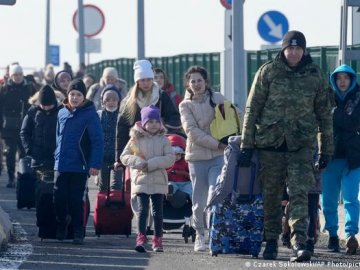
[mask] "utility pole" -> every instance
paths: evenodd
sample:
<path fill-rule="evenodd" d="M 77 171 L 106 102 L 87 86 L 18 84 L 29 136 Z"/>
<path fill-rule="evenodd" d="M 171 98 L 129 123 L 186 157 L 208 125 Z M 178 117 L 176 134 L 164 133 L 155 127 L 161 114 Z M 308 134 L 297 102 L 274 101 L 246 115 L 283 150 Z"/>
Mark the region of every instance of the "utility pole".
<path fill-rule="evenodd" d="M 49 57 L 50 59 L 49 53 L 50 55 L 50 0 L 46 0 L 46 29 L 45 46 L 45 68 L 50 61 Z"/>
<path fill-rule="evenodd" d="M 246 71 L 246 65 L 244 45 L 244 34 L 243 11 L 243 5 L 244 1 L 240 0 L 232 1 L 232 103 L 236 105 L 244 113 L 247 98 Z"/>
<path fill-rule="evenodd" d="M 79 67 L 81 63 L 85 63 L 85 48 L 84 29 L 84 15 L 83 2 L 82 0 L 78 0 L 78 17 L 79 23 L 78 21 L 79 28 L 78 33 L 79 31 Z"/>
<path fill-rule="evenodd" d="M 360 0 L 342 0 L 341 11 L 341 22 L 340 41 L 339 45 L 338 62 L 339 65 L 345 64 L 352 60 L 356 60 L 360 59 L 360 51 L 356 50 L 348 50 L 347 47 L 347 40 L 348 18 L 348 8 L 351 7 L 359 9 L 360 5 Z M 355 31 L 356 31 L 360 30 L 359 29 L 356 24 Z M 354 27 L 353 30 L 354 32 Z"/>
<path fill-rule="evenodd" d="M 144 0 L 138 0 L 137 3 L 137 59 L 144 59 L 145 57 L 145 39 L 144 34 L 145 36 L 144 23 Z"/>
<path fill-rule="evenodd" d="M 352 7 L 352 45 L 356 45 L 360 44 L 360 7 Z"/>

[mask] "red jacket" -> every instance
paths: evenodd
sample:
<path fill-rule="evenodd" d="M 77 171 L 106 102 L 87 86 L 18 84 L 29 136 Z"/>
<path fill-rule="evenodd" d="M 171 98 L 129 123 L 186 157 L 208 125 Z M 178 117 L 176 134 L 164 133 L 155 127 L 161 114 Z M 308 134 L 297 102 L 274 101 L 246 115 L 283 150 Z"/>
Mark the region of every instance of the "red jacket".
<path fill-rule="evenodd" d="M 185 182 L 190 181 L 189 170 L 188 164 L 185 160 L 184 158 L 183 158 L 178 161 L 175 162 L 174 165 L 168 168 L 167 167 L 168 179 L 169 181 L 178 182 Z"/>
<path fill-rule="evenodd" d="M 170 97 L 173 102 L 176 106 L 176 108 L 178 108 L 181 101 L 182 101 L 182 97 L 174 90 L 174 86 L 173 85 L 169 83 L 167 88 L 166 91 L 167 93 Z"/>

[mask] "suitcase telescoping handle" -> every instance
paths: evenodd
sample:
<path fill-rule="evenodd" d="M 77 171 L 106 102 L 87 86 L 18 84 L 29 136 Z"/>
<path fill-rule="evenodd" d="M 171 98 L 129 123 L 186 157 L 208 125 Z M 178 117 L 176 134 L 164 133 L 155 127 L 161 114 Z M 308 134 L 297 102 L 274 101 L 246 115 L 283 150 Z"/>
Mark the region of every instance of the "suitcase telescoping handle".
<path fill-rule="evenodd" d="M 124 206 L 125 206 L 125 172 L 126 166 L 125 166 L 122 164 L 119 165 L 121 166 L 118 166 L 122 168 L 122 199 L 121 201 Z M 114 165 L 110 165 L 109 167 L 108 165 L 109 170 L 109 174 L 108 181 L 107 189 L 106 204 L 109 204 L 110 200 L 110 193 L 111 175 L 111 171 L 114 170 Z"/>
<path fill-rule="evenodd" d="M 249 201 L 252 200 L 253 196 L 254 185 L 256 177 L 256 165 L 255 163 L 251 161 L 250 165 L 251 169 L 251 176 L 249 190 L 248 195 L 248 199 Z M 235 178 L 233 184 L 233 194 L 232 199 L 233 203 L 238 198 L 234 198 L 234 194 L 235 196 L 237 193 L 237 187 L 239 179 L 239 166 L 236 170 L 235 174 Z"/>

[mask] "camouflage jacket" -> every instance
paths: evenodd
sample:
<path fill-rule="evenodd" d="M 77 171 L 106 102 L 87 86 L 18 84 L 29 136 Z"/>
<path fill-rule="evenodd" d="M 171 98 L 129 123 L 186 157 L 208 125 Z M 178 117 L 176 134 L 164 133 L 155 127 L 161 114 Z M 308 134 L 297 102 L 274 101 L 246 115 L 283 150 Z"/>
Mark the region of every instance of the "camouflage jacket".
<path fill-rule="evenodd" d="M 254 79 L 246 105 L 242 137 L 242 148 L 272 148 L 275 150 L 286 143 L 287 151 L 295 151 L 304 147 L 315 147 L 317 136 L 319 140 L 320 153 L 332 155 L 333 151 L 333 133 L 331 107 L 329 100 L 328 83 L 318 66 L 312 62 L 310 55 L 305 55 L 297 68 L 293 69 L 287 66 L 281 58 L 279 54 L 276 58 L 260 67 Z"/>

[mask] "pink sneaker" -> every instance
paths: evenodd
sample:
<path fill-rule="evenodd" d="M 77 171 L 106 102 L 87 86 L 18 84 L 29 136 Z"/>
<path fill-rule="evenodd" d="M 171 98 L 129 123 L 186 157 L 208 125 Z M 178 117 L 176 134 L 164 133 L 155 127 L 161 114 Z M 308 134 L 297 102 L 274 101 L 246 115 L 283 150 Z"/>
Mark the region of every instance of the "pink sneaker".
<path fill-rule="evenodd" d="M 155 236 L 152 241 L 152 247 L 154 252 L 163 252 L 162 237 Z"/>
<path fill-rule="evenodd" d="M 142 252 L 140 253 L 146 252 L 145 247 L 145 245 L 147 241 L 147 239 L 145 235 L 141 233 L 138 233 L 136 240 L 136 245 L 135 250 L 138 252 Z"/>

